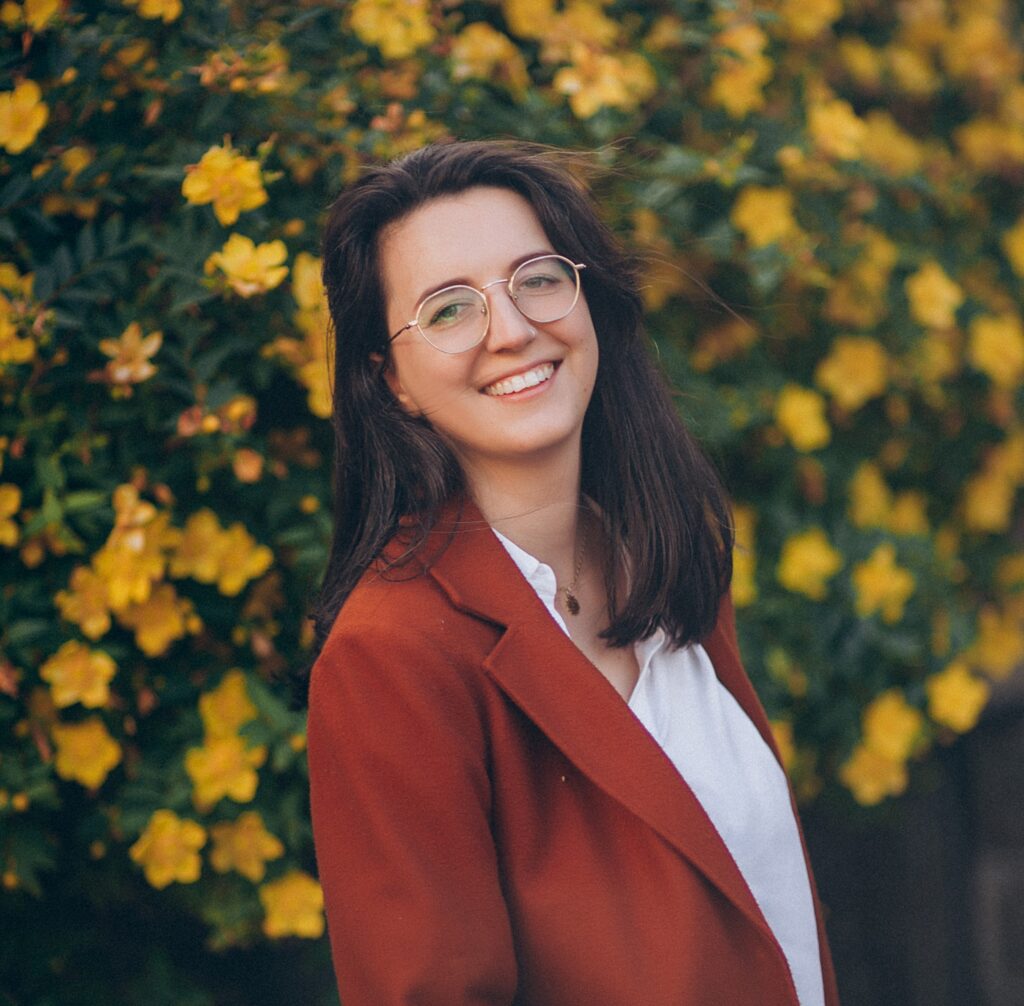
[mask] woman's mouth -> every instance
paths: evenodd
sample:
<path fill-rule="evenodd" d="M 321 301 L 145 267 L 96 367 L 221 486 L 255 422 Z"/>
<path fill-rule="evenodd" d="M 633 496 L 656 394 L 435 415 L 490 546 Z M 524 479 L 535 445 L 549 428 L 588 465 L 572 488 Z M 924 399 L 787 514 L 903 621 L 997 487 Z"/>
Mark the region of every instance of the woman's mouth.
<path fill-rule="evenodd" d="M 496 397 L 513 394 L 536 386 L 550 379 L 555 370 L 555 364 L 548 362 L 539 365 L 532 369 L 495 382 L 482 389 L 485 394 Z"/>

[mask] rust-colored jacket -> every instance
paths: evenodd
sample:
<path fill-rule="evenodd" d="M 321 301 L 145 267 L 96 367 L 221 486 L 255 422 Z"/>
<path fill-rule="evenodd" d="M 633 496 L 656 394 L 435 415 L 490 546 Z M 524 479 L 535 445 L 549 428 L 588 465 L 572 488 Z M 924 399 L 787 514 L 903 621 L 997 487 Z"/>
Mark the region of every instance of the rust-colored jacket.
<path fill-rule="evenodd" d="M 314 835 L 337 979 L 344 1006 L 515 1004 L 522 1006 L 798 1006 L 785 958 L 735 864 L 695 796 L 622 698 L 558 627 L 474 507 L 467 507 L 463 524 L 426 574 L 368 572 L 342 609 L 312 675 L 308 741 Z M 716 628 L 703 643 L 719 676 L 777 754 L 767 719 L 741 666 L 728 597 Z M 838 996 L 818 897 L 814 891 L 827 1006 L 838 1006 Z"/>

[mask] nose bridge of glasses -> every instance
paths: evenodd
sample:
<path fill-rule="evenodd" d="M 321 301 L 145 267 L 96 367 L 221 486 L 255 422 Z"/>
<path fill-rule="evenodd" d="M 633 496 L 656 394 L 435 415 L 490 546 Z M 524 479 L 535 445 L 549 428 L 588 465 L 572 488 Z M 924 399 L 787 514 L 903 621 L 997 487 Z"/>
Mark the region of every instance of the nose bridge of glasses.
<path fill-rule="evenodd" d="M 499 285 L 504 284 L 506 293 L 510 302 L 515 308 L 519 316 L 526 317 L 511 287 L 511 277 L 492 280 L 479 287 L 479 291 L 483 294 L 492 287 Z M 488 302 L 488 298 L 484 295 L 484 299 L 487 309 L 489 315 L 493 314 L 493 306 Z"/>

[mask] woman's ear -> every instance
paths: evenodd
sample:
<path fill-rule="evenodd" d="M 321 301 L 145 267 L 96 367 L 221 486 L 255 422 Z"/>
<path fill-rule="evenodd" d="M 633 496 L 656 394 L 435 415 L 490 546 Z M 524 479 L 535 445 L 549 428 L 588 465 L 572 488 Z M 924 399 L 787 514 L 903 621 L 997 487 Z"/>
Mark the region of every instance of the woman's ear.
<path fill-rule="evenodd" d="M 402 409 L 411 415 L 419 415 L 412 407 L 410 399 L 404 389 L 390 360 L 386 360 L 382 354 L 374 352 L 370 354 L 370 359 L 378 369 L 378 373 L 382 376 L 392 394 Z"/>

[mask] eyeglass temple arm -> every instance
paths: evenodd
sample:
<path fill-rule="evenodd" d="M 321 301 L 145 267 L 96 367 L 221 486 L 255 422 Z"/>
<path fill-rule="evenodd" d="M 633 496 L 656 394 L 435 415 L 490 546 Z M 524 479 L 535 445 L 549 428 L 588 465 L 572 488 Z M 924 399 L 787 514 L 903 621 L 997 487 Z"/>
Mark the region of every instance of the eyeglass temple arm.
<path fill-rule="evenodd" d="M 407 330 L 415 326 L 416 322 L 415 319 L 405 325 L 387 339 L 389 344 L 395 340 L 396 338 Z"/>

